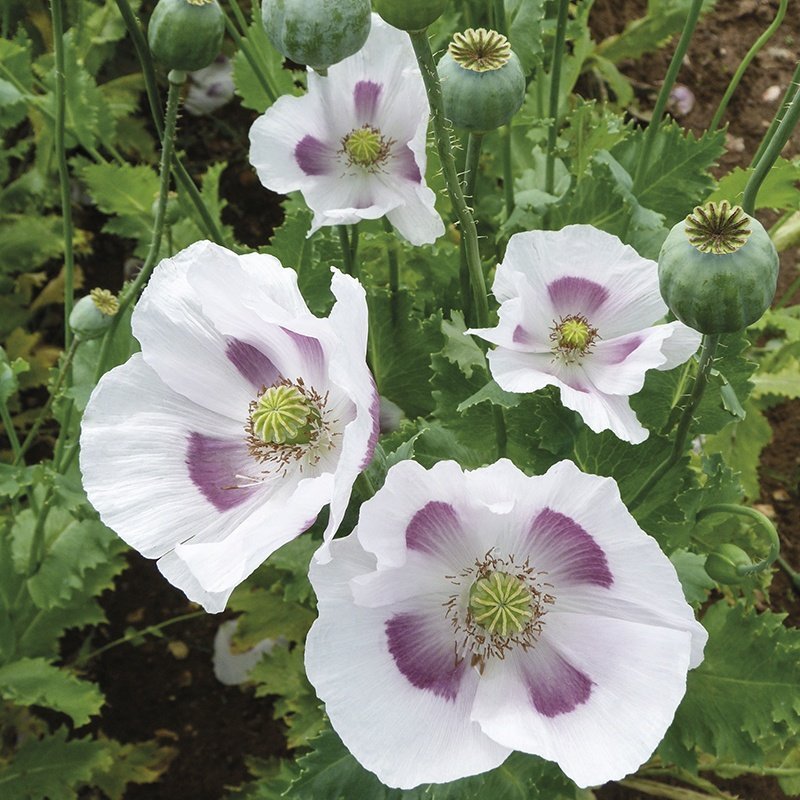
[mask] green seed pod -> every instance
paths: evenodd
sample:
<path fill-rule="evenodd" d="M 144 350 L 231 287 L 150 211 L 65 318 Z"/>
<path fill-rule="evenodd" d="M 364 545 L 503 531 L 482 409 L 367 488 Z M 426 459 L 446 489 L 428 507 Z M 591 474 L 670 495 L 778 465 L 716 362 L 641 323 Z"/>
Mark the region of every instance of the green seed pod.
<path fill-rule="evenodd" d="M 262 15 L 265 30 L 276 49 L 283 55 L 296 63 L 309 65 L 318 71 L 324 71 L 330 66 L 357 52 L 364 44 L 371 28 L 371 13 L 370 0 L 263 0 Z"/>
<path fill-rule="evenodd" d="M 425 29 L 435 21 L 443 12 L 447 4 L 447 0 L 373 0 L 372 4 L 375 11 L 388 23 L 394 27 L 406 31 L 416 31 Z"/>
<path fill-rule="evenodd" d="M 741 208 L 723 201 L 696 208 L 687 218 L 674 226 L 664 242 L 659 257 L 659 280 L 662 297 L 670 309 L 680 321 L 704 334 L 718 334 L 740 331 L 760 318 L 773 299 L 777 282 L 779 263 L 777 252 L 768 234 L 759 222 L 745 213 Z"/>
<path fill-rule="evenodd" d="M 438 65 L 438 74 L 441 83 L 445 114 L 455 127 L 474 133 L 491 131 L 509 122 L 522 105 L 525 95 L 525 76 L 518 58 L 511 49 L 507 39 L 500 34 L 480 28 L 456 34 Z"/>
<path fill-rule="evenodd" d="M 737 573 L 737 567 L 746 567 L 751 565 L 751 560 L 743 550 L 736 545 L 727 543 L 721 545 L 707 557 L 705 564 L 705 571 L 716 583 L 728 585 L 741 583 L 747 577 Z"/>
<path fill-rule="evenodd" d="M 160 0 L 152 14 L 148 28 L 148 43 L 155 59 L 168 70 L 191 71 L 202 69 L 212 63 L 221 50 L 225 27 L 224 16 L 217 0 Z"/>
<path fill-rule="evenodd" d="M 111 325 L 112 317 L 117 313 L 119 306 L 116 296 L 108 290 L 95 288 L 88 295 L 81 298 L 75 303 L 69 317 L 70 328 L 77 339 L 84 341 L 101 337 Z"/>

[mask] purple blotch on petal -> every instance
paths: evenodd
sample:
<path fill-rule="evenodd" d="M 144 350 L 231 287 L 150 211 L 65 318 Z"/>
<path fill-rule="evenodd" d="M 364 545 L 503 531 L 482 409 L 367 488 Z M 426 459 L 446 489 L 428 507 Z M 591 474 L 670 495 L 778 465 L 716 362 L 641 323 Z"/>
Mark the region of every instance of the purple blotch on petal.
<path fill-rule="evenodd" d="M 220 512 L 228 511 L 246 501 L 258 486 L 237 487 L 237 474 L 247 459 L 241 443 L 209 436 L 196 432 L 191 432 L 188 437 L 185 462 L 188 468 L 190 479 L 209 502 Z"/>
<path fill-rule="evenodd" d="M 632 336 L 621 341 L 605 349 L 603 355 L 603 360 L 608 364 L 612 365 L 621 363 L 642 344 L 644 338 L 640 336 Z"/>
<path fill-rule="evenodd" d="M 538 712 L 547 717 L 554 717 L 570 712 L 589 699 L 593 683 L 590 678 L 557 654 L 553 654 L 548 660 L 553 663 L 548 664 L 547 674 L 525 675 L 530 700 Z"/>
<path fill-rule="evenodd" d="M 371 81 L 358 81 L 355 85 L 353 92 L 355 111 L 360 122 L 365 123 L 372 123 L 376 114 L 378 103 L 382 90 L 382 85 Z"/>
<path fill-rule="evenodd" d="M 530 343 L 531 339 L 529 334 L 521 325 L 517 325 L 513 332 L 512 339 L 513 343 L 518 344 L 526 344 Z"/>
<path fill-rule="evenodd" d="M 409 549 L 434 555 L 442 550 L 442 544 L 448 539 L 459 536 L 462 532 L 460 522 L 455 509 L 451 504 L 440 501 L 430 501 L 412 517 L 406 529 L 406 544 Z"/>
<path fill-rule="evenodd" d="M 247 380 L 258 390 L 265 386 L 272 386 L 280 377 L 279 371 L 268 357 L 255 347 L 231 336 L 226 343 L 226 355 L 243 377 Z"/>
<path fill-rule="evenodd" d="M 422 178 L 421 173 L 414 154 L 412 150 L 406 145 L 403 145 L 394 151 L 394 157 L 393 172 L 414 183 L 422 183 Z"/>
<path fill-rule="evenodd" d="M 374 380 L 371 375 L 373 394 L 369 412 L 372 418 L 373 423 L 365 454 L 359 469 L 361 471 L 365 470 L 371 462 L 380 432 L 380 400 Z"/>
<path fill-rule="evenodd" d="M 559 573 L 572 582 L 588 583 L 608 588 L 613 584 L 613 577 L 610 571 L 605 553 L 590 534 L 573 519 L 550 508 L 545 508 L 533 520 L 529 534 L 532 551 L 535 557 L 536 547 L 545 548 L 557 560 Z"/>
<path fill-rule="evenodd" d="M 466 668 L 466 661 L 456 662 L 452 641 L 447 638 L 441 640 L 426 626 L 424 617 L 407 613 L 394 616 L 385 623 L 388 648 L 399 671 L 415 687 L 432 692 L 436 695 L 450 701 L 455 700 Z"/>
<path fill-rule="evenodd" d="M 316 337 L 310 337 L 282 327 L 281 329 L 289 336 L 296 346 L 299 354 L 305 365 L 308 369 L 320 371 L 318 373 L 324 373 L 325 369 L 325 354 L 321 343 Z"/>
<path fill-rule="evenodd" d="M 557 279 L 548 285 L 548 294 L 556 312 L 564 316 L 576 314 L 582 314 L 588 316 L 591 323 L 591 316 L 605 303 L 609 296 L 608 290 L 603 286 L 586 278 L 571 276 L 566 276 Z"/>
<path fill-rule="evenodd" d="M 296 145 L 294 151 L 295 160 L 304 173 L 311 176 L 326 175 L 331 174 L 331 161 L 329 149 L 323 142 L 311 135 L 306 135 Z"/>

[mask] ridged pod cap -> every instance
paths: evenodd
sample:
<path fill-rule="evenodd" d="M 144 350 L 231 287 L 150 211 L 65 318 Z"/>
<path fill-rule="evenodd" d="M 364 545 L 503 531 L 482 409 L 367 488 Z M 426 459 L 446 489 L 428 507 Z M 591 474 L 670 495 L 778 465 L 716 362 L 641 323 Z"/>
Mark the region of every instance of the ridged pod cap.
<path fill-rule="evenodd" d="M 365 43 L 371 27 L 371 11 L 370 0 L 264 0 L 262 7 L 262 18 L 266 33 L 278 51 L 292 61 L 322 70 L 357 52 Z"/>
<path fill-rule="evenodd" d="M 511 49 L 507 39 L 499 33 L 481 28 L 467 30 L 456 35 L 438 65 L 437 70 L 441 84 L 445 115 L 457 128 L 476 133 L 490 131 L 508 123 L 524 102 L 526 85 L 524 72 L 517 56 Z"/>
<path fill-rule="evenodd" d="M 373 0 L 373 8 L 385 21 L 394 27 L 406 31 L 416 31 L 425 29 L 435 21 L 443 12 L 447 4 L 447 0 Z"/>
<path fill-rule="evenodd" d="M 776 289 L 779 265 L 777 252 L 768 234 L 761 224 L 738 207 L 723 201 L 696 207 L 688 217 L 674 226 L 664 242 L 658 260 L 659 286 L 664 301 L 679 320 L 703 334 L 718 334 L 740 331 L 759 319 L 770 305 Z"/>
<path fill-rule="evenodd" d="M 168 70 L 193 71 L 206 67 L 218 56 L 222 46 L 225 28 L 224 16 L 217 0 L 160 0 L 151 16 L 148 28 L 148 43 L 154 58 Z"/>

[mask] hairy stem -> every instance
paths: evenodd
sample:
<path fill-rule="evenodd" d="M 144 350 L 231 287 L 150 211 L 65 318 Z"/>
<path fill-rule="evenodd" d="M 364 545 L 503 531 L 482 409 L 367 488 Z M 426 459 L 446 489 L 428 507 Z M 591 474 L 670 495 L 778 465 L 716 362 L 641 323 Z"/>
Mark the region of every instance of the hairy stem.
<path fill-rule="evenodd" d="M 564 56 L 567 17 L 569 5 L 569 0 L 559 0 L 557 24 L 550 70 L 549 121 L 545 176 L 545 190 L 548 194 L 552 194 L 554 186 L 555 151 L 558 131 L 558 116 L 560 93 L 560 85 L 561 69 Z"/>

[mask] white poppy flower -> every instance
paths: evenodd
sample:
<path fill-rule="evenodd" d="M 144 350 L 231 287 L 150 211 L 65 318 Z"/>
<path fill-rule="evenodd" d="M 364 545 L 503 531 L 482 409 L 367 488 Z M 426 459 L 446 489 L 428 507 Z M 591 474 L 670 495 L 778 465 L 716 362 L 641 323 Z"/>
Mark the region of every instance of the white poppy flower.
<path fill-rule="evenodd" d="M 642 389 L 648 369 L 669 370 L 686 361 L 699 348 L 700 334 L 679 322 L 655 325 L 668 312 L 659 292 L 656 262 L 640 257 L 632 247 L 623 244 L 617 237 L 588 225 L 570 225 L 558 231 L 523 232 L 511 237 L 503 262 L 498 266 L 492 292 L 501 304 L 497 328 L 469 331 L 499 346 L 488 354 L 492 376 L 504 390 L 525 394 L 552 384 L 560 389 L 562 404 L 578 413 L 594 432 L 610 430 L 621 439 L 637 444 L 650 435 L 637 419 L 627 399 Z"/>
<path fill-rule="evenodd" d="M 409 36 L 390 26 L 373 13 L 371 32 L 362 50 L 329 68 L 326 78 L 308 70 L 308 93 L 302 97 L 282 96 L 252 125 L 250 159 L 264 186 L 283 195 L 299 189 L 314 215 L 309 235 L 323 226 L 355 223 L 360 220 L 387 217 L 400 234 L 414 245 L 431 243 L 445 232 L 443 222 L 434 207 L 434 193 L 424 182 L 429 104 Z"/>
<path fill-rule="evenodd" d="M 209 242 L 199 242 L 158 265 L 133 314 L 133 332 L 143 351 L 105 375 L 92 393 L 82 424 L 80 463 L 87 495 L 105 523 L 145 557 L 159 559 L 158 566 L 167 579 L 210 612 L 222 611 L 232 590 L 274 551 L 312 525 L 323 506 L 331 503 L 327 537 L 333 536 L 346 508 L 354 480 L 370 460 L 377 436 L 378 397 L 365 361 L 367 310 L 363 288 L 353 279 L 334 271 L 332 289 L 337 301 L 327 320 L 311 314 L 297 287 L 297 275 L 269 255 L 238 255 Z"/>
<path fill-rule="evenodd" d="M 664 734 L 685 691 L 687 670 L 700 664 L 707 635 L 685 601 L 675 570 L 654 540 L 644 533 L 626 510 L 613 479 L 584 474 L 570 461 L 561 461 L 542 476 L 528 477 L 507 460 L 466 473 L 454 462 L 439 462 L 430 471 L 409 460 L 392 467 L 383 488 L 362 506 L 358 526 L 351 536 L 330 542 L 330 561 L 313 560 L 310 576 L 318 598 L 319 617 L 308 635 L 305 667 L 335 729 L 355 757 L 387 785 L 406 789 L 426 782 L 445 782 L 495 768 L 515 749 L 554 761 L 580 786 L 597 785 L 635 771 L 652 753 Z"/>

